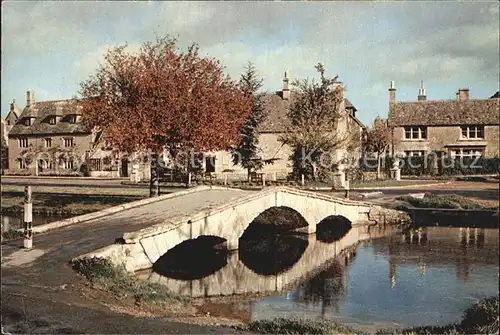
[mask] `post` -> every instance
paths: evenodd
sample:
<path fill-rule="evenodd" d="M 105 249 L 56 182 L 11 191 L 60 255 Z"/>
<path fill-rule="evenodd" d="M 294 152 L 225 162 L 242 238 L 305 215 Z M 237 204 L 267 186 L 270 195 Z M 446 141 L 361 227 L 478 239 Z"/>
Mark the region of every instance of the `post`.
<path fill-rule="evenodd" d="M 266 185 L 266 177 L 265 173 L 262 173 L 262 186 L 265 187 Z"/>
<path fill-rule="evenodd" d="M 303 187 L 305 183 L 305 178 L 303 173 L 301 176 L 301 183 Z"/>
<path fill-rule="evenodd" d="M 188 187 L 192 186 L 191 185 L 191 177 L 192 179 L 191 171 L 189 171 L 188 174 Z"/>
<path fill-rule="evenodd" d="M 151 153 L 150 174 L 150 197 L 154 197 L 159 196 L 160 190 L 159 190 L 158 159 L 158 154 L 156 153 Z"/>
<path fill-rule="evenodd" d="M 224 186 L 227 186 L 227 178 L 228 178 L 226 173 L 224 176 Z"/>
<path fill-rule="evenodd" d="M 24 248 L 28 250 L 33 248 L 33 244 L 32 221 L 32 193 L 31 186 L 27 185 L 24 191 Z"/>
<path fill-rule="evenodd" d="M 345 198 L 348 199 L 349 199 L 349 190 L 350 192 L 349 180 L 346 180 L 345 183 Z"/>

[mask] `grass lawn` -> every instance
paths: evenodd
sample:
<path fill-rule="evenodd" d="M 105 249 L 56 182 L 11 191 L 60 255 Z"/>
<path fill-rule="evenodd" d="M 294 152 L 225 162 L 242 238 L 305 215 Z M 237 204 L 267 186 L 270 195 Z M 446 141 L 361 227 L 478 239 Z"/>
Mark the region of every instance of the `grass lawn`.
<path fill-rule="evenodd" d="M 443 180 L 398 180 L 400 181 L 394 180 L 375 180 L 371 181 L 357 182 L 355 181 L 350 183 L 351 188 L 374 187 L 389 187 L 406 186 L 434 184 L 443 183 Z"/>
<path fill-rule="evenodd" d="M 145 198 L 149 196 L 149 189 L 145 188 L 114 188 L 84 187 L 36 186 L 32 186 L 32 196 L 34 209 L 46 209 L 50 211 L 56 211 L 60 210 L 77 214 L 82 214 L 100 210 L 125 203 Z M 2 185 L 1 196 L 2 204 L 2 208 L 11 208 L 14 206 L 22 208 L 24 200 L 24 186 L 18 185 Z"/>
<path fill-rule="evenodd" d="M 422 199 L 409 196 L 401 196 L 396 198 L 396 200 L 404 201 L 413 206 L 419 208 L 430 208 L 465 209 L 489 209 L 498 208 L 498 202 L 484 202 L 479 201 L 466 197 L 454 194 L 446 195 L 438 195 L 430 193 L 426 193 Z"/>

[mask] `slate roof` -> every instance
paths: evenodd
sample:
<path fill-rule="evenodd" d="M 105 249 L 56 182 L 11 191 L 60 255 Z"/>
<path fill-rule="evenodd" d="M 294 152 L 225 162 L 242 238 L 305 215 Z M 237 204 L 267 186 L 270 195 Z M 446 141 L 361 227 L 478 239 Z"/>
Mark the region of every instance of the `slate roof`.
<path fill-rule="evenodd" d="M 490 99 L 499 98 L 500 98 L 500 91 L 497 91 L 494 95 L 490 97 Z"/>
<path fill-rule="evenodd" d="M 283 100 L 281 90 L 276 92 L 264 95 L 263 102 L 264 100 L 264 105 L 267 115 L 265 119 L 260 126 L 259 131 L 265 133 L 284 132 L 290 123 L 290 121 L 287 116 L 287 112 L 294 100 L 294 93 L 291 94 L 289 100 Z M 346 97 L 345 100 L 345 107 L 348 109 L 352 108 L 354 111 L 358 111 Z M 352 115 L 350 115 L 359 126 L 365 127 L 360 120 Z"/>
<path fill-rule="evenodd" d="M 492 99 L 470 99 L 465 101 L 451 100 L 443 100 L 408 102 L 398 102 L 390 104 L 389 113 L 389 124 L 394 126 L 417 125 L 427 126 L 434 125 L 449 125 L 472 124 L 491 125 L 500 123 L 500 99 L 494 98 Z"/>
<path fill-rule="evenodd" d="M 21 135 L 54 134 L 76 134 L 74 133 L 87 134 L 91 132 L 80 122 L 76 123 L 71 123 L 66 120 L 64 116 L 72 114 L 80 114 L 80 107 L 74 100 L 70 99 L 68 100 L 46 101 L 36 102 L 29 107 L 25 107 L 16 123 L 9 133 L 9 136 Z M 61 116 L 55 125 L 49 124 L 49 117 L 54 115 L 58 115 Z M 32 125 L 28 126 L 24 125 L 26 118 L 31 118 L 33 123 Z"/>

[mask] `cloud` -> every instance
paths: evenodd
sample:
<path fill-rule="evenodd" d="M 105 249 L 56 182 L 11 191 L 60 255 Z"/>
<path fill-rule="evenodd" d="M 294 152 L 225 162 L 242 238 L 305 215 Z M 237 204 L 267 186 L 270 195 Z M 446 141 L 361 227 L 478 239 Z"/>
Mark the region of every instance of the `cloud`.
<path fill-rule="evenodd" d="M 417 85 L 422 80 L 449 83 L 466 80 L 498 86 L 499 60 L 499 4 L 488 2 L 279 2 L 12 2 L 2 3 L 2 78 L 11 84 L 8 88 L 2 82 L 2 93 L 12 95 L 24 92 L 26 87 L 48 85 L 44 90 L 62 93 L 76 91 L 78 82 L 85 78 L 95 69 L 107 47 L 128 43 L 133 46 L 166 34 L 178 37 L 181 48 L 197 41 L 202 53 L 220 59 L 229 74 L 236 79 L 243 70 L 247 61 L 254 62 L 267 90 L 280 90 L 283 70 L 288 69 L 293 79 L 315 76 L 314 64 L 322 61 L 330 75 L 339 74 L 349 88 L 355 102 L 370 108 L 381 86 L 386 88 L 390 80 L 396 80 L 399 85 Z M 2 100 L 2 107 L 8 106 L 8 102 Z"/>

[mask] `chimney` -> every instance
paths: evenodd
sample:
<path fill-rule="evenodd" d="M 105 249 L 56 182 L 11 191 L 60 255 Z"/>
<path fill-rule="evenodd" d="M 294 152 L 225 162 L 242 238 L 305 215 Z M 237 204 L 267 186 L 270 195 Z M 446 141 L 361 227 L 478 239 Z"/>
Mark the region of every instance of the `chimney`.
<path fill-rule="evenodd" d="M 35 103 L 34 91 L 30 90 L 26 92 L 26 107 L 30 107 L 31 105 Z"/>
<path fill-rule="evenodd" d="M 459 101 L 460 101 L 460 96 L 459 92 L 456 92 L 456 100 Z"/>
<path fill-rule="evenodd" d="M 10 112 L 14 112 L 16 109 L 15 98 L 12 103 L 10 105 Z"/>
<path fill-rule="evenodd" d="M 289 85 L 290 85 L 289 81 L 289 77 L 288 70 L 286 70 L 284 74 L 283 84 L 282 95 L 282 99 L 285 100 L 289 100 L 290 96 L 290 89 Z"/>
<path fill-rule="evenodd" d="M 458 93 L 459 101 L 464 101 L 469 100 L 469 89 L 467 88 L 462 88 L 458 90 Z"/>
<path fill-rule="evenodd" d="M 389 94 L 389 103 L 396 103 L 396 93 L 395 82 L 393 79 L 390 83 Z"/>
<path fill-rule="evenodd" d="M 423 81 L 421 81 L 421 86 L 418 93 L 418 101 L 424 101 L 426 100 L 426 96 L 425 89 L 423 83 Z"/>

